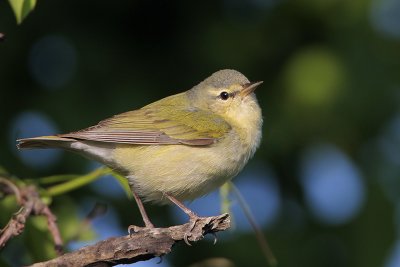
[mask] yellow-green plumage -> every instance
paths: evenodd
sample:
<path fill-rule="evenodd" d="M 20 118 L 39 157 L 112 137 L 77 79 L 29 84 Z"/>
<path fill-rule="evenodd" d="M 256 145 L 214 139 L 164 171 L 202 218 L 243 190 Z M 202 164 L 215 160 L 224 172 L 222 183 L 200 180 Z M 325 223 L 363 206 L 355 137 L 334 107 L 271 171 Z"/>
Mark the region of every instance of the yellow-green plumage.
<path fill-rule="evenodd" d="M 173 138 L 180 139 L 213 138 L 219 138 L 229 131 L 230 127 L 222 117 L 209 111 L 192 107 L 186 93 L 180 93 L 155 102 L 140 109 L 124 113 L 113 117 L 100 123 L 104 127 L 110 130 L 115 129 L 122 129 L 153 130 L 160 131 Z"/>
<path fill-rule="evenodd" d="M 19 140 L 19 148 L 58 147 L 76 152 L 92 159 L 98 160 L 125 175 L 129 181 L 133 190 L 146 200 L 161 203 L 165 202 L 165 194 L 170 195 L 180 200 L 193 199 L 210 192 L 236 175 L 244 166 L 254 153 L 260 142 L 262 121 L 261 112 L 253 92 L 258 83 L 252 84 L 239 72 L 232 70 L 221 70 L 188 91 L 159 100 L 140 109 L 120 114 L 100 122 L 96 125 L 79 131 L 61 135 L 23 139 Z"/>

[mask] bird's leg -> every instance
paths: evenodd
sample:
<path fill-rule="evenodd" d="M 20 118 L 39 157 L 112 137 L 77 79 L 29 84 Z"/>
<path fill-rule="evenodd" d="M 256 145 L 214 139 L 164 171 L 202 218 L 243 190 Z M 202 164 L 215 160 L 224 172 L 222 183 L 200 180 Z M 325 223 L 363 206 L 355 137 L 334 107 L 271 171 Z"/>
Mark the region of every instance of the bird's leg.
<path fill-rule="evenodd" d="M 168 194 L 169 193 L 164 193 L 164 194 L 169 200 L 175 204 L 184 212 L 191 218 L 198 218 L 198 215 L 196 214 L 182 203 L 182 202 L 178 200 L 174 197 Z"/>
<path fill-rule="evenodd" d="M 154 226 L 151 222 L 147 214 L 143 204 L 140 198 L 133 188 L 131 190 L 140 212 L 146 228 L 154 228 Z M 136 232 L 137 227 L 133 225 L 132 225 L 128 227 L 128 231 L 130 235 L 134 232 Z"/>
<path fill-rule="evenodd" d="M 154 226 L 151 222 L 147 214 L 143 204 L 140 198 L 136 192 L 134 191 L 136 190 L 131 190 L 133 191 L 133 195 L 137 204 L 143 220 L 147 228 L 154 228 Z"/>
<path fill-rule="evenodd" d="M 172 202 L 176 205 L 184 212 L 188 215 L 190 220 L 190 225 L 189 230 L 186 234 L 185 232 L 184 240 L 187 245 L 191 246 L 191 245 L 188 240 L 188 238 L 191 234 L 190 232 L 192 231 L 200 217 L 195 213 L 183 204 L 183 203 L 167 193 L 164 193 L 165 196 Z"/>

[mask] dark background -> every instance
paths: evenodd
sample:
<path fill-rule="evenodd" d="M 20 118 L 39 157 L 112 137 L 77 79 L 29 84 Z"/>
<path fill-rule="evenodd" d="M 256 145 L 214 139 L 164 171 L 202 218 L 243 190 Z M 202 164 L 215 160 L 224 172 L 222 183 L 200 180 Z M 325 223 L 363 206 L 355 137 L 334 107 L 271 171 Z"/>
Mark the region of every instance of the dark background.
<path fill-rule="evenodd" d="M 0 31 L 6 35 L 6 40 L 0 44 L 0 165 L 10 173 L 22 178 L 40 177 L 57 174 L 85 173 L 94 168 L 94 164 L 76 155 L 53 150 L 18 152 L 15 147 L 15 138 L 71 131 L 86 127 L 114 114 L 134 109 L 166 96 L 186 90 L 219 69 L 230 68 L 239 70 L 252 81 L 265 81 L 256 93 L 264 115 L 263 141 L 254 159 L 235 181 L 252 208 L 281 266 L 382 266 L 389 267 L 400 266 L 399 213 L 400 183 L 400 0 L 333 0 L 167 1 L 76 1 L 43 0 L 21 25 L 17 26 L 8 1 L 0 1 Z M 83 244 L 72 239 L 102 238 L 125 233 L 128 224 L 141 223 L 134 203 L 129 201 L 109 176 L 94 184 L 53 199 L 52 207 L 59 219 L 61 230 L 70 250 Z M 217 245 L 204 241 L 192 247 L 181 245 L 165 258 L 161 266 L 187 266 L 211 257 L 227 258 L 236 266 L 266 266 L 265 261 L 254 236 L 233 200 L 236 228 L 229 233 L 221 233 Z M 52 245 L 42 221 L 36 218 L 31 220 L 24 234 L 12 240 L 0 255 L 0 265 L 18 266 L 53 256 Z M 184 216 L 170 208 L 147 205 L 150 215 L 157 225 L 169 225 L 177 222 L 176 218 Z M 95 203 L 100 201 L 108 205 L 109 212 L 93 222 L 93 230 L 78 231 L 80 222 Z M 207 198 L 193 203 L 194 209 L 205 215 L 219 212 L 220 201 L 216 193 Z M 13 210 L 2 201 L 1 225 L 5 225 Z M 154 261 L 142 266 L 156 265 Z"/>

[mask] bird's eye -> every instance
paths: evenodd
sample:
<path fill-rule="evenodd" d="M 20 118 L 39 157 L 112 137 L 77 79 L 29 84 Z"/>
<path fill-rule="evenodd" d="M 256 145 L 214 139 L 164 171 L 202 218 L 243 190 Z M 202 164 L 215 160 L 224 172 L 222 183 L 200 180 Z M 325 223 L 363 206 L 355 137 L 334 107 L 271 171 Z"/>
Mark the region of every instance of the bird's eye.
<path fill-rule="evenodd" d="M 229 97 L 229 93 L 224 91 L 220 93 L 220 98 L 223 100 L 227 100 Z"/>

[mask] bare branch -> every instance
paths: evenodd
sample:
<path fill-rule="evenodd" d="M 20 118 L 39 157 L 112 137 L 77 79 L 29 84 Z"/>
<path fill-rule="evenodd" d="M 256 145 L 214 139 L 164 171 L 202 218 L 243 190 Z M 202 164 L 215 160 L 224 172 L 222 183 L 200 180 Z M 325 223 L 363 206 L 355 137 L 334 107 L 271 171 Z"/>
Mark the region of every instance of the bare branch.
<path fill-rule="evenodd" d="M 171 252 L 172 246 L 176 243 L 185 239 L 192 242 L 200 240 L 208 233 L 215 235 L 216 232 L 227 230 L 230 226 L 230 218 L 228 214 L 209 217 L 199 217 L 194 224 L 191 222 L 181 225 L 164 228 L 146 228 L 135 226 L 130 227 L 133 233 L 131 235 L 120 237 L 114 237 L 80 249 L 76 251 L 62 255 L 52 260 L 31 265 L 36 267 L 59 266 L 113 266 L 119 264 L 133 263 L 138 261 L 147 260 L 156 257 L 160 257 Z M 43 203 L 35 186 L 17 186 L 10 180 L 0 177 L 0 184 L 4 185 L 0 190 L 8 194 L 12 194 L 16 195 L 17 200 L 21 206 L 21 210 L 14 214 L 6 226 L 0 232 L 0 249 L 5 246 L 9 239 L 20 234 L 24 229 L 25 223 L 29 216 L 36 215 L 43 215 L 47 218 L 49 230 L 53 237 L 56 248 L 60 254 L 62 246 L 62 241 L 59 230 L 56 223 L 56 218 L 47 205 Z"/>
<path fill-rule="evenodd" d="M 42 210 L 41 209 L 40 214 L 46 216 L 49 230 L 53 238 L 55 246 L 56 252 L 60 255 L 62 254 L 63 248 L 63 242 L 58 227 L 56 223 L 57 218 L 56 217 L 51 211 L 48 206 L 44 206 Z"/>
<path fill-rule="evenodd" d="M 114 266 L 118 264 L 127 264 L 150 259 L 156 257 L 160 257 L 171 252 L 172 246 L 176 243 L 183 240 L 187 235 L 187 239 L 194 242 L 200 240 L 208 233 L 214 234 L 219 231 L 224 231 L 230 227 L 230 218 L 228 214 L 218 215 L 220 216 L 206 217 L 202 217 L 198 219 L 193 229 L 190 229 L 191 223 L 165 228 L 149 228 L 133 227 L 135 231 L 131 236 L 115 237 L 104 240 L 92 245 L 84 247 L 76 251 L 65 254 L 57 258 L 44 262 L 34 264 L 30 267 L 69 266 Z"/>
<path fill-rule="evenodd" d="M 2 184 L 4 185 L 4 189 L 2 186 L 0 189 L 6 194 L 14 194 L 16 198 L 18 204 L 20 205 L 22 204 L 22 200 L 20 191 L 16 185 L 14 183 L 7 179 L 3 177 L 0 177 L 0 184 Z"/>
<path fill-rule="evenodd" d="M 4 247 L 8 240 L 22 233 L 25 226 L 25 222 L 31 213 L 34 206 L 35 199 L 34 201 L 33 197 L 31 200 L 24 203 L 21 190 L 12 182 L 0 176 L 0 183 L 6 186 L 6 189 L 4 189 L 4 192 L 9 193 L 13 193 L 16 197 L 18 204 L 23 205 L 18 212 L 14 214 L 10 220 L 4 228 L 0 232 L 0 249 Z"/>
<path fill-rule="evenodd" d="M 43 215 L 47 217 L 49 230 L 52 235 L 55 245 L 56 250 L 60 255 L 62 248 L 62 240 L 56 222 L 56 217 L 52 213 L 47 205 L 43 203 L 35 186 L 31 186 L 17 187 L 13 182 L 2 177 L 0 177 L 0 183 L 6 185 L 8 193 L 12 192 L 16 197 L 17 201 L 21 206 L 20 210 L 14 214 L 8 223 L 0 232 L 0 249 L 4 247 L 7 242 L 12 238 L 22 233 L 25 227 L 25 224 L 29 216 L 34 215 Z"/>
<path fill-rule="evenodd" d="M 0 232 L 0 249 L 4 247 L 7 242 L 12 238 L 22 233 L 25 226 L 25 223 L 30 214 L 32 210 L 32 205 L 33 204 L 29 203 L 28 204 L 22 207 L 21 208 L 17 213 L 15 213 L 7 224 Z"/>

